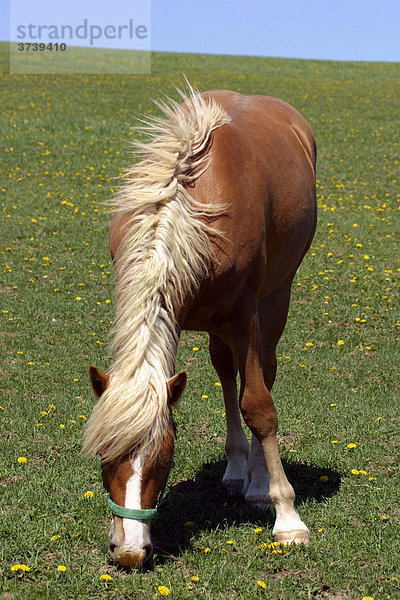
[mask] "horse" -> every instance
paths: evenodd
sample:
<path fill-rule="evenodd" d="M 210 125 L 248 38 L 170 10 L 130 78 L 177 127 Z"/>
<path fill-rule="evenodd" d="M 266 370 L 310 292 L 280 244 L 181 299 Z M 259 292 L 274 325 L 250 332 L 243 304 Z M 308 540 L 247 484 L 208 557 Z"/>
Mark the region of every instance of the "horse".
<path fill-rule="evenodd" d="M 225 449 L 228 463 L 222 481 L 229 493 L 242 493 L 250 506 L 274 509 L 273 539 L 280 544 L 308 543 L 309 531 L 294 507 L 295 493 L 284 472 L 277 444 L 277 414 L 271 394 L 276 374 L 276 347 L 286 324 L 293 278 L 311 243 L 316 227 L 316 143 L 309 124 L 293 107 L 281 100 L 261 95 L 246 95 L 226 90 L 199 92 L 190 87 L 180 103 L 168 99 L 157 103 L 162 117 L 147 119 L 142 129 L 148 137 L 135 145 L 140 159 L 128 172 L 117 194 L 109 231 L 110 249 L 116 272 L 117 303 L 113 337 L 115 359 L 108 376 L 91 365 L 89 376 L 98 400 L 85 428 L 82 451 L 88 458 L 100 454 L 103 479 L 113 514 L 109 543 L 110 556 L 123 567 L 143 567 L 153 553 L 149 526 L 156 513 L 157 499 L 166 482 L 174 454 L 174 425 L 172 410 L 183 393 L 187 379 L 185 371 L 175 374 L 176 355 L 181 330 L 208 331 L 210 358 L 221 382 L 226 410 L 227 434 Z M 240 413 L 252 433 L 251 448 L 241 425 Z M 240 374 L 240 392 L 238 397 L 236 379 Z"/>

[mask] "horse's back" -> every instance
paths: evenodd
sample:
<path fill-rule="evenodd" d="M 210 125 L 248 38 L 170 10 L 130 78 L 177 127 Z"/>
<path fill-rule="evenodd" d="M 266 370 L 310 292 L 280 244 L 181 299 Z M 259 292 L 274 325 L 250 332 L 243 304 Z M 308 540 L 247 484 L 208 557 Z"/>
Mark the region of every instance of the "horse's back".
<path fill-rule="evenodd" d="M 209 295 L 228 289 L 239 294 L 242 286 L 252 287 L 260 298 L 270 293 L 295 272 L 310 244 L 316 225 L 315 175 L 316 149 L 313 133 L 304 118 L 290 105 L 280 100 L 265 96 L 246 96 L 223 89 L 204 93 L 204 97 L 212 97 L 222 106 L 231 118 L 231 122 L 213 131 L 211 137 L 209 166 L 196 182 L 190 192 L 196 200 L 207 203 L 228 205 L 226 212 L 214 224 L 225 236 L 225 241 L 215 240 L 216 259 L 212 281 L 205 281 L 199 297 L 200 304 L 207 304 Z"/>

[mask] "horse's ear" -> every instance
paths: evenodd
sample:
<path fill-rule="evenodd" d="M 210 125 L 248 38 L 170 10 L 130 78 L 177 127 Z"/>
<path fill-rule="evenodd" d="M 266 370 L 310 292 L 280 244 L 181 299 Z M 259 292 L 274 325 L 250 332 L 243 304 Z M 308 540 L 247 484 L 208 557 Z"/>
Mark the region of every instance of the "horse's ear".
<path fill-rule="evenodd" d="M 168 398 L 170 405 L 176 404 L 180 398 L 185 388 L 187 381 L 187 376 L 185 371 L 181 371 L 167 382 L 168 390 Z"/>
<path fill-rule="evenodd" d="M 89 369 L 89 377 L 94 391 L 97 397 L 100 397 L 107 387 L 109 380 L 109 376 L 101 372 L 92 364 Z"/>

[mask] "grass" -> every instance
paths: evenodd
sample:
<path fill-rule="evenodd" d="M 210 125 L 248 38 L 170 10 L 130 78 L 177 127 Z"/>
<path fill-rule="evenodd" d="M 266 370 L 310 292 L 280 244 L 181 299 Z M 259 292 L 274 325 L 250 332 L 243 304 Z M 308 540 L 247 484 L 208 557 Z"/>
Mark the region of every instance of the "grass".
<path fill-rule="evenodd" d="M 359 600 L 366 596 L 387 600 L 399 597 L 399 442 L 400 420 L 398 365 L 399 318 L 397 277 L 399 273 L 399 68 L 398 64 L 345 63 L 202 55 L 153 54 L 151 75 L 126 76 L 104 75 L 8 75 L 5 43 L 1 47 L 1 229 L 1 335 L 2 347 L 0 417 L 0 597 L 6 599 L 119 599 L 154 598 L 160 585 L 169 587 L 171 598 L 235 599 L 240 598 Z M 153 570 L 129 573 L 115 568 L 106 554 L 109 519 L 97 461 L 86 462 L 79 457 L 83 425 L 94 404 L 87 378 L 87 368 L 92 362 L 105 371 L 111 363 L 107 341 L 114 312 L 113 273 L 107 246 L 108 211 L 101 204 L 117 189 L 117 177 L 134 158 L 128 154 L 135 114 L 155 111 L 150 99 L 174 91 L 170 82 L 182 86 L 182 71 L 199 89 L 228 88 L 247 93 L 265 93 L 283 98 L 300 110 L 313 127 L 319 147 L 318 180 L 319 225 L 314 243 L 295 280 L 289 322 L 278 348 L 279 371 L 273 392 L 280 418 L 281 455 L 297 493 L 297 507 L 312 533 L 310 546 L 283 549 L 281 555 L 271 546 L 272 516 L 247 509 L 241 500 L 227 497 L 219 484 L 224 468 L 224 417 L 221 391 L 208 357 L 206 334 L 183 334 L 177 365 L 189 373 L 189 385 L 177 412 L 178 441 L 170 488 L 153 530 L 156 553 Z M 28 565 L 30 571 L 10 570 L 14 564 Z M 99 580 L 102 573 L 112 576 L 111 581 Z"/>

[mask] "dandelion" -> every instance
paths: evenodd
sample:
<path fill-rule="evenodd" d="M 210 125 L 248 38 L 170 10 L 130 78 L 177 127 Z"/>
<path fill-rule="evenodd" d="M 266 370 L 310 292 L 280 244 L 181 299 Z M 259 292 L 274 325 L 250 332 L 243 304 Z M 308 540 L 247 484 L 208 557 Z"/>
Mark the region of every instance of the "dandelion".
<path fill-rule="evenodd" d="M 21 464 L 23 463 L 27 463 L 27 458 L 23 456 L 19 456 L 21 457 L 18 457 L 17 461 L 19 461 L 17 462 Z"/>
<path fill-rule="evenodd" d="M 101 574 L 99 578 L 100 581 L 111 581 L 112 579 L 112 577 L 108 574 Z"/>
<path fill-rule="evenodd" d="M 214 382 L 214 386 L 219 387 L 221 387 L 221 383 L 218 381 L 216 382 Z"/>
<path fill-rule="evenodd" d="M 161 585 L 163 586 L 158 586 L 157 591 L 161 596 L 166 596 L 170 594 L 170 591 L 168 587 Z"/>
<path fill-rule="evenodd" d="M 193 347 L 193 351 L 197 352 L 199 349 L 198 347 Z"/>
<path fill-rule="evenodd" d="M 229 545 L 233 545 L 234 544 L 233 540 L 228 540 L 226 543 Z"/>
<path fill-rule="evenodd" d="M 352 469 L 351 473 L 354 475 L 358 475 L 361 473 L 356 469 Z"/>
<path fill-rule="evenodd" d="M 350 443 L 346 446 L 350 449 L 356 448 L 357 446 L 357 444 L 355 443 Z"/>
<path fill-rule="evenodd" d="M 93 491 L 87 491 L 84 493 L 84 497 L 87 498 L 92 498 L 94 495 Z"/>
<path fill-rule="evenodd" d="M 199 581 L 199 577 L 197 576 L 192 576 L 191 579 L 192 582 L 197 583 Z"/>
<path fill-rule="evenodd" d="M 30 567 L 24 564 L 16 564 L 11 567 L 11 571 L 15 572 L 20 570 L 24 572 L 30 572 Z"/>
<path fill-rule="evenodd" d="M 58 571 L 61 572 L 65 572 L 67 569 L 68 568 L 64 565 L 59 565 L 57 568 Z"/>
<path fill-rule="evenodd" d="M 266 583 L 264 581 L 260 580 L 258 580 L 257 583 L 258 586 L 263 589 L 266 589 Z"/>
<path fill-rule="evenodd" d="M 75 299 L 78 301 L 81 301 L 83 299 L 79 296 L 78 295 Z"/>
<path fill-rule="evenodd" d="M 202 399 L 208 399 L 208 395 L 204 394 L 203 396 L 202 394 Z"/>
<path fill-rule="evenodd" d="M 363 600 L 374 600 L 373 597 L 367 596 L 366 596 L 361 599 Z"/>
<path fill-rule="evenodd" d="M 61 538 L 61 535 L 53 535 L 51 539 L 53 540 L 51 541 L 55 541 Z"/>
<path fill-rule="evenodd" d="M 210 552 L 210 548 L 209 547 L 205 547 L 203 550 L 204 553 L 206 554 Z"/>
<path fill-rule="evenodd" d="M 262 532 L 262 528 L 260 527 L 258 527 L 254 529 L 255 533 L 260 533 Z"/>
<path fill-rule="evenodd" d="M 338 346 L 340 346 L 344 345 L 345 342 L 341 339 L 339 339 L 337 343 Z"/>
<path fill-rule="evenodd" d="M 336 444 L 339 442 L 336 440 L 332 440 L 331 442 L 332 444 Z"/>

